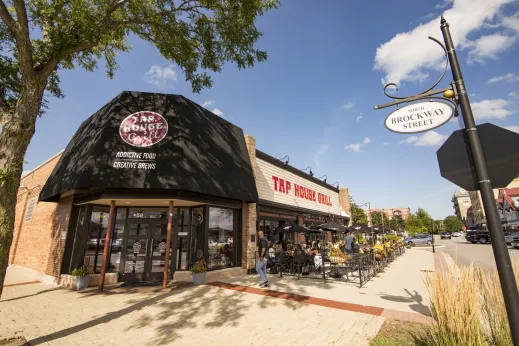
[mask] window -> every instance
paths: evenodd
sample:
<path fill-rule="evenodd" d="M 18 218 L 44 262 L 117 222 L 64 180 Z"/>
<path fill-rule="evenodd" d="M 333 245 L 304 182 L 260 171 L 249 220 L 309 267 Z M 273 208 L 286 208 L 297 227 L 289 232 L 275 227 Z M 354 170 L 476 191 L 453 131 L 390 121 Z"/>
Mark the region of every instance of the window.
<path fill-rule="evenodd" d="M 234 230 L 235 225 L 234 220 L 234 210 L 230 209 L 218 208 L 211 207 L 209 211 L 208 248 L 208 268 L 211 269 L 230 267 L 234 266 L 235 258 L 235 250 L 236 248 L 234 242 L 235 237 Z"/>
<path fill-rule="evenodd" d="M 29 200 L 27 208 L 25 220 L 26 222 L 31 221 L 34 208 L 36 200 L 36 198 L 32 198 L 34 199 Z"/>

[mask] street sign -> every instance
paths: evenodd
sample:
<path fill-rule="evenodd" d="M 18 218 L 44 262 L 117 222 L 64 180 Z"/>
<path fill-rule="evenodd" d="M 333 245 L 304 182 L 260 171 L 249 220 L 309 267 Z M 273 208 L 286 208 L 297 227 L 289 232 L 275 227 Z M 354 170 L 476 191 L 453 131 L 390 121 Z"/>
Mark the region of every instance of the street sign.
<path fill-rule="evenodd" d="M 414 103 L 407 105 L 392 112 L 385 120 L 385 126 L 389 131 L 406 134 L 424 132 L 438 127 L 449 121 L 455 112 L 453 106 L 445 102 L 435 101 L 429 101 Z"/>
<path fill-rule="evenodd" d="M 502 188 L 507 186 L 513 179 L 519 175 L 519 134 L 489 123 L 485 123 L 477 126 L 478 132 L 486 161 L 490 179 L 493 188 Z M 479 184 L 477 179 L 472 156 L 468 148 L 466 130 L 456 130 L 446 141 L 437 152 L 437 156 L 442 177 L 469 191 L 479 190 Z"/>

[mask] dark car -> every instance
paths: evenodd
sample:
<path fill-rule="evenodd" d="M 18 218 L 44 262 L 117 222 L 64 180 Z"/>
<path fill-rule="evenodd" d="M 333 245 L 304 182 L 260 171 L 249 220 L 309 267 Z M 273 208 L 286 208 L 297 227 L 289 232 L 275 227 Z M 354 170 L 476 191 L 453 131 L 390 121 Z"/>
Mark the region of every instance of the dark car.
<path fill-rule="evenodd" d="M 440 237 L 442 238 L 440 239 L 451 239 L 451 233 L 447 231 L 443 231 L 445 232 L 442 232 Z"/>
<path fill-rule="evenodd" d="M 474 231 L 467 233 L 466 240 L 474 244 L 480 242 L 478 243 L 485 244 L 491 242 L 490 233 L 487 231 Z"/>

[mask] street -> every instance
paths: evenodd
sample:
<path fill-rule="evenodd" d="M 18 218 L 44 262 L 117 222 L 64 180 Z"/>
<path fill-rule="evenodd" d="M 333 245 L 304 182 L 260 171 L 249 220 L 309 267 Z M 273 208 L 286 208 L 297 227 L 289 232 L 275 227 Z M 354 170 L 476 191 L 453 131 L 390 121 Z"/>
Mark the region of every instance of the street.
<path fill-rule="evenodd" d="M 470 243 L 463 237 L 454 237 L 451 239 L 441 239 L 438 235 L 435 238 L 435 244 L 442 244 L 446 247 L 440 247 L 436 250 L 449 254 L 458 265 L 470 265 L 470 263 L 474 262 L 474 264 L 485 270 L 492 270 L 496 268 L 491 244 L 474 244 Z M 512 261 L 519 261 L 519 249 L 515 249 L 509 246 L 509 251 Z"/>

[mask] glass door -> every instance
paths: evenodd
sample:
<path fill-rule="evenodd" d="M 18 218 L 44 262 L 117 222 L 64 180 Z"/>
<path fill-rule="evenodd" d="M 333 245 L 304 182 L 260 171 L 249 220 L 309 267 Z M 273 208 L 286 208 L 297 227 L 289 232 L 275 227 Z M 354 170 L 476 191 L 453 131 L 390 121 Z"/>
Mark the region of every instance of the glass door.
<path fill-rule="evenodd" d="M 163 281 L 163 276 L 165 264 L 165 259 L 167 239 L 167 220 L 151 220 L 150 223 L 151 229 L 149 242 L 150 244 L 150 248 L 146 270 L 145 281 Z M 168 272 L 168 276 L 171 277 L 172 270 L 171 263 L 173 250 L 170 243 L 170 263 Z"/>
<path fill-rule="evenodd" d="M 127 225 L 128 229 L 128 233 L 125 245 L 123 249 L 123 254 L 125 261 L 124 268 L 122 271 L 122 281 L 133 282 L 145 281 L 145 270 L 147 266 L 147 257 L 150 234 L 150 225 L 149 220 L 140 220 L 136 221 L 128 221 Z"/>
<path fill-rule="evenodd" d="M 189 262 L 189 237 L 191 220 L 190 209 L 188 208 L 176 208 L 174 215 L 174 224 L 175 230 L 178 230 L 178 232 L 173 232 L 178 236 L 176 244 L 176 262 L 176 270 L 188 270 Z"/>

